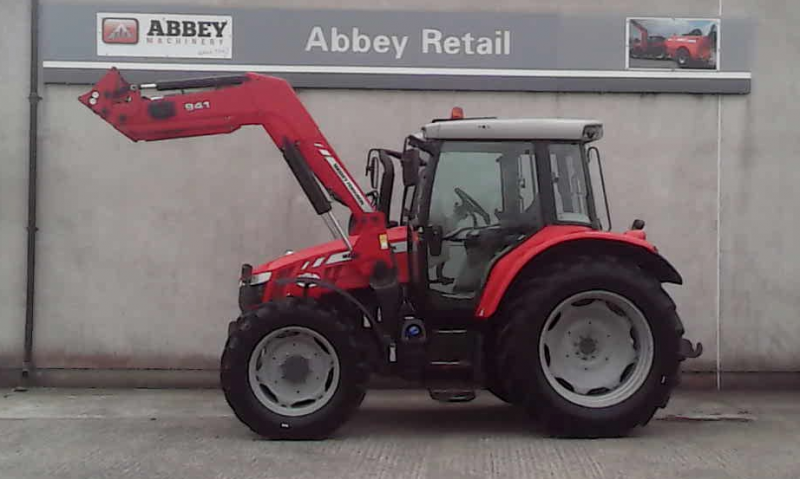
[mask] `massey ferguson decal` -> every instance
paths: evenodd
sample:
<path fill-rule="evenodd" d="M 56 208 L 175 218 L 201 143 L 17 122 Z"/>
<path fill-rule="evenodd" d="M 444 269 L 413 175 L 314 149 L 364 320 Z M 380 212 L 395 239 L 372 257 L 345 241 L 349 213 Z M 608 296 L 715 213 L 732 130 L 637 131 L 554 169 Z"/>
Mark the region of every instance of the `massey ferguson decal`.
<path fill-rule="evenodd" d="M 228 59 L 232 58 L 233 39 L 233 21 L 231 16 L 166 14 L 97 13 L 97 56 L 126 57 L 192 58 Z"/>

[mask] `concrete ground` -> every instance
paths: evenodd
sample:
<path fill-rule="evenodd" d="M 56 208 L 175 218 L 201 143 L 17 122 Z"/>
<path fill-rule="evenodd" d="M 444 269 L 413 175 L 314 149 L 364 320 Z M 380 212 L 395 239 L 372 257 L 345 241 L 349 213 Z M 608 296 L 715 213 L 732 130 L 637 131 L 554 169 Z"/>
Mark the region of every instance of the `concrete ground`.
<path fill-rule="evenodd" d="M 606 440 L 554 440 L 530 428 L 523 414 L 483 393 L 474 402 L 465 404 L 441 404 L 430 401 L 425 391 L 371 391 L 358 414 L 331 440 L 316 442 L 271 442 L 258 439 L 232 416 L 221 394 L 215 390 L 72 390 L 37 389 L 26 392 L 3 391 L 0 404 L 0 477 L 458 477 L 797 477 L 800 473 L 798 442 L 800 438 L 800 392 L 679 392 L 665 411 L 660 412 L 655 420 L 629 438 Z"/>

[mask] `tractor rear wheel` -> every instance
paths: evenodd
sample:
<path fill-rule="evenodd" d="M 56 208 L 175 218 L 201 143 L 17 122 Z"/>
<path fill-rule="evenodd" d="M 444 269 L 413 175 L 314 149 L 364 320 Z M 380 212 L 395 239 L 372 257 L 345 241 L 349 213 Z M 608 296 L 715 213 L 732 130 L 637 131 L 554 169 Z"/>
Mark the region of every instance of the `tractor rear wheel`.
<path fill-rule="evenodd" d="M 502 334 L 508 332 L 504 330 L 499 330 L 490 337 L 485 344 L 485 348 L 486 380 L 485 389 L 497 398 L 502 401 L 509 404 L 519 404 L 520 399 L 512 397 L 507 389 L 507 385 L 501 372 L 499 348 L 502 348 L 503 342 Z"/>
<path fill-rule="evenodd" d="M 487 390 L 498 399 L 506 403 L 511 404 L 515 404 L 514 399 L 512 399 L 507 391 L 505 386 L 502 381 L 498 378 L 492 378 L 487 381 L 486 390 Z"/>
<path fill-rule="evenodd" d="M 220 378 L 225 397 L 238 419 L 259 435 L 272 439 L 318 439 L 328 437 L 354 413 L 364 398 L 368 372 L 363 350 L 358 349 L 352 327 L 312 300 L 288 298 L 268 303 L 259 309 L 244 315 L 231 326 L 228 339 L 222 356 Z"/>
<path fill-rule="evenodd" d="M 678 63 L 679 67 L 683 68 L 689 66 L 691 60 L 691 56 L 687 48 L 682 47 L 677 50 L 676 55 L 676 62 Z"/>
<path fill-rule="evenodd" d="M 506 308 L 508 321 L 500 335 L 500 365 L 505 377 L 506 391 L 521 399 L 521 403 L 553 436 L 588 438 L 624 436 L 637 426 L 646 425 L 658 409 L 665 406 L 678 379 L 678 368 L 682 358 L 679 351 L 683 328 L 673 303 L 657 279 L 636 265 L 612 256 L 585 257 L 551 265 L 545 271 L 521 283 Z"/>

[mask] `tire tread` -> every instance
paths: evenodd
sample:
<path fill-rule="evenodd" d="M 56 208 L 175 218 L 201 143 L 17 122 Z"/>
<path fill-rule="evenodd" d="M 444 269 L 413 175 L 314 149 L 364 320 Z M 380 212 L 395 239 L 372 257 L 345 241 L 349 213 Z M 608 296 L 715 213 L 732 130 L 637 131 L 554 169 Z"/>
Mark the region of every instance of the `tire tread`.
<path fill-rule="evenodd" d="M 505 391 L 518 398 L 532 416 L 553 436 L 575 438 L 617 437 L 627 435 L 634 427 L 647 425 L 658 409 L 667 406 L 672 391 L 679 382 L 679 366 L 683 359 L 679 353 L 680 340 L 684 333 L 684 329 L 676 311 L 676 305 L 657 279 L 637 266 L 618 257 L 609 255 L 597 256 L 582 255 L 566 261 L 560 261 L 550 264 L 541 271 L 524 279 L 515 285 L 501 314 L 507 321 L 498 331 L 498 360 L 500 371 L 507 373 L 503 379 Z M 538 357 L 538 338 L 534 342 L 535 348 L 523 332 L 531 330 L 531 315 L 536 313 L 538 305 L 547 301 L 559 288 L 586 276 L 587 272 L 596 272 L 609 271 L 639 285 L 643 296 L 652 301 L 658 321 L 667 322 L 666 328 L 658 330 L 664 333 L 659 337 L 654 329 L 654 341 L 663 345 L 663 356 L 653 367 L 659 366 L 660 381 L 654 382 L 654 388 L 646 394 L 645 398 L 629 415 L 609 421 L 588 421 L 584 418 L 578 418 L 551 402 L 544 399 L 541 388 L 549 388 L 531 380 L 529 361 L 532 349 Z"/>
<path fill-rule="evenodd" d="M 220 361 L 220 383 L 227 402 L 238 419 L 256 433 L 269 439 L 321 439 L 329 437 L 355 412 L 365 397 L 370 370 L 362 347 L 358 344 L 352 324 L 344 320 L 333 311 L 325 308 L 314 300 L 290 297 L 282 300 L 268 302 L 255 311 L 247 312 L 233 323 Z M 338 354 L 342 369 L 349 368 L 346 380 L 342 379 L 339 388 L 344 392 L 337 392 L 331 402 L 335 402 L 338 395 L 342 395 L 334 408 L 328 409 L 331 403 L 320 410 L 303 417 L 283 417 L 268 411 L 260 404 L 251 391 L 246 377 L 250 355 L 260 339 L 273 328 L 279 328 L 285 324 L 285 319 L 294 317 L 305 319 L 331 329 L 344 341 L 344 345 L 333 345 L 338 349 L 343 349 Z M 353 357 L 352 366 L 344 365 L 349 355 Z"/>

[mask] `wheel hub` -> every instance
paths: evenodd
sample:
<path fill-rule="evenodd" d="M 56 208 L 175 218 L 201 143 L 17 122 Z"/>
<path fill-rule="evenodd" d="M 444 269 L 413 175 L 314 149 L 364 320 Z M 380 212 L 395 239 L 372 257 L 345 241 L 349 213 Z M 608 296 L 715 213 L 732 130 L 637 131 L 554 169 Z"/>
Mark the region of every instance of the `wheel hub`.
<path fill-rule="evenodd" d="M 633 395 L 647 378 L 652 364 L 654 348 L 652 334 L 646 319 L 638 308 L 626 298 L 611 292 L 599 290 L 578 293 L 559 304 L 549 315 L 539 342 L 540 358 L 545 377 L 553 389 L 564 398 L 578 405 L 600 408 L 618 404 Z"/>
<path fill-rule="evenodd" d="M 249 365 L 249 381 L 251 389 L 263 406 L 275 413 L 287 416 L 298 416 L 307 415 L 324 407 L 334 395 L 340 379 L 340 365 L 338 356 L 330 342 L 320 333 L 305 327 L 292 326 L 280 328 L 266 335 L 253 349 Z"/>
<path fill-rule="evenodd" d="M 280 367 L 283 379 L 293 384 L 301 384 L 307 379 L 311 371 L 308 359 L 303 356 L 297 355 L 292 355 L 283 362 Z"/>
<path fill-rule="evenodd" d="M 581 337 L 578 344 L 578 354 L 583 356 L 585 360 L 587 356 L 590 356 L 596 352 L 597 348 L 597 340 L 590 336 L 585 337 Z"/>

